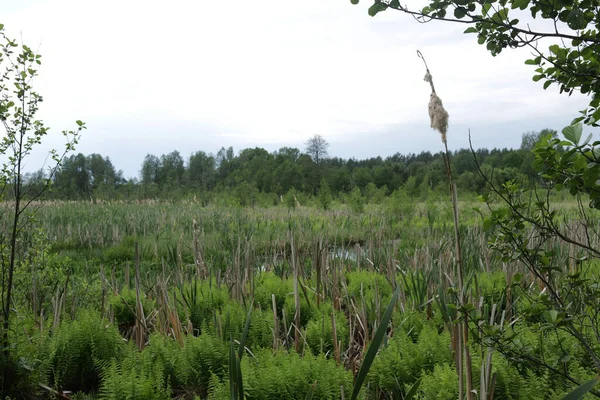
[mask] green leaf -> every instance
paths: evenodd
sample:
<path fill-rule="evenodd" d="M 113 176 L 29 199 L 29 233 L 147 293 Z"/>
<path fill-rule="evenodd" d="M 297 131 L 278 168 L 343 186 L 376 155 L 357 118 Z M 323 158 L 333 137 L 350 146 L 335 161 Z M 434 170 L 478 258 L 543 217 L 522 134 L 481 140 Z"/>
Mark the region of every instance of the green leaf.
<path fill-rule="evenodd" d="M 356 5 L 357 4 L 359 3 L 359 0 L 350 0 L 352 4 Z"/>
<path fill-rule="evenodd" d="M 596 122 L 600 120 L 600 108 L 598 109 L 593 113 L 592 118 L 594 118 L 594 122 Z"/>
<path fill-rule="evenodd" d="M 411 400 L 415 395 L 421 383 L 422 378 L 419 378 L 411 387 L 404 397 L 404 400 Z"/>
<path fill-rule="evenodd" d="M 76 123 L 79 127 L 83 126 L 84 124 L 81 120 L 77 120 Z"/>
<path fill-rule="evenodd" d="M 574 7 L 566 19 L 568 25 L 571 29 L 576 30 L 584 29 L 588 26 L 588 22 L 583 11 L 578 7 Z"/>
<path fill-rule="evenodd" d="M 368 14 L 373 17 L 374 16 L 378 13 L 387 9 L 387 5 L 379 2 L 380 1 L 376 1 L 368 10 Z"/>
<path fill-rule="evenodd" d="M 529 59 L 525 61 L 525 64 L 528 65 L 537 65 L 537 64 L 536 60 L 532 59 Z"/>
<path fill-rule="evenodd" d="M 252 301 L 248 310 L 248 311 L 245 323 L 244 329 L 240 343 L 240 346 L 238 350 L 238 354 L 239 360 L 241 360 L 244 353 L 245 343 L 247 339 L 252 315 L 253 305 L 253 301 Z"/>
<path fill-rule="evenodd" d="M 548 88 L 553 82 L 551 81 L 546 81 L 543 86 L 544 90 Z"/>
<path fill-rule="evenodd" d="M 597 383 L 600 382 L 600 376 L 599 376 L 583 384 L 565 396 L 562 400 L 579 400 L 583 398 L 588 392 L 592 390 Z"/>
<path fill-rule="evenodd" d="M 310 387 L 306 397 L 305 400 L 312 400 L 316 386 L 317 382 L 316 380 Z"/>
<path fill-rule="evenodd" d="M 463 33 L 476 33 L 478 32 L 477 28 L 473 27 L 470 27 L 466 29 Z"/>
<path fill-rule="evenodd" d="M 543 78 L 543 75 L 536 75 L 534 76 L 533 76 L 532 80 L 535 82 L 537 82 Z"/>
<path fill-rule="evenodd" d="M 581 138 L 582 132 L 583 127 L 581 123 L 579 123 L 574 125 L 570 125 L 566 127 L 562 130 L 562 133 L 567 140 L 576 145 L 578 144 Z"/>
<path fill-rule="evenodd" d="M 400 4 L 399 0 L 392 0 L 390 3 L 390 7 L 395 8 L 400 8 Z"/>
<path fill-rule="evenodd" d="M 389 322 L 390 322 L 394 307 L 397 301 L 399 294 L 400 286 L 398 286 L 394 292 L 391 300 L 381 320 L 381 322 L 370 345 L 360 369 L 357 375 L 352 394 L 351 400 L 356 400 L 370 368 L 377 354 L 379 348 L 382 342 L 388 327 Z"/>
<path fill-rule="evenodd" d="M 461 19 L 467 14 L 467 10 L 463 7 L 456 7 L 454 10 L 454 15 L 457 19 Z"/>

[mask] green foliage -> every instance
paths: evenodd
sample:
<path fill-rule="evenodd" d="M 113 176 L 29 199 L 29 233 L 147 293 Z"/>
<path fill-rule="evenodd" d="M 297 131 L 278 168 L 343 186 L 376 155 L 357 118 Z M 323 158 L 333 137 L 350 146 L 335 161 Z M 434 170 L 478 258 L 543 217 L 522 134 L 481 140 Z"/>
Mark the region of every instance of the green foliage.
<path fill-rule="evenodd" d="M 435 365 L 433 371 L 428 372 L 423 375 L 422 381 L 420 388 L 426 399 L 439 400 L 452 400 L 457 399 L 459 394 L 458 389 L 457 371 L 447 363 Z"/>
<path fill-rule="evenodd" d="M 0 364 L 2 375 L 0 382 L 0 396 L 19 389 L 23 375 L 21 369 L 26 365 L 11 354 L 15 347 L 11 340 L 14 307 L 23 303 L 23 293 L 13 292 L 18 280 L 23 277 L 21 268 L 25 267 L 34 268 L 31 262 L 39 259 L 45 250 L 36 237 L 27 237 L 28 229 L 35 213 L 35 208 L 31 206 L 34 200 L 39 200 L 51 182 L 41 173 L 35 173 L 36 182 L 30 187 L 25 186 L 27 175 L 23 172 L 30 162 L 30 156 L 39 146 L 50 130 L 37 116 L 43 98 L 32 86 L 41 64 L 41 56 L 29 47 L 6 36 L 4 25 L 0 23 L 0 119 L 3 131 L 0 135 L 0 157 L 2 161 L 0 165 L 0 273 L 1 277 L 0 316 L 1 351 Z M 63 135 L 66 141 L 63 153 L 53 149 L 49 152 L 49 164 L 48 171 L 51 175 L 57 171 L 59 165 L 67 153 L 73 151 L 81 132 L 86 127 L 82 121 L 76 121 L 77 127 L 74 131 L 64 131 Z M 31 299 L 29 304 L 34 304 L 33 309 L 37 312 L 37 299 Z"/>
<path fill-rule="evenodd" d="M 230 301 L 228 293 L 225 288 L 218 289 L 215 282 L 201 281 L 195 280 L 190 284 L 184 285 L 180 290 L 181 300 L 179 308 L 180 318 L 184 321 L 189 319 L 195 329 L 201 329 L 208 324 L 214 322 L 214 318 L 217 312 L 223 308 Z"/>
<path fill-rule="evenodd" d="M 115 321 L 119 326 L 130 327 L 134 325 L 136 321 L 136 308 L 137 300 L 136 291 L 128 288 L 124 288 L 119 295 L 113 295 L 110 301 L 112 308 Z M 144 315 L 148 315 L 150 311 L 154 308 L 154 302 L 146 297 L 146 295 L 142 292 L 141 300 L 143 305 Z"/>
<path fill-rule="evenodd" d="M 302 327 L 306 326 L 311 318 L 316 314 L 315 304 L 308 302 L 305 296 L 301 292 L 300 297 L 300 323 Z M 286 298 L 284 306 L 288 326 L 292 321 L 293 323 L 296 310 L 294 298 L 293 291 L 287 294 L 289 295 Z"/>
<path fill-rule="evenodd" d="M 285 194 L 284 199 L 284 203 L 287 207 L 291 209 L 296 209 L 294 208 L 298 207 L 299 203 L 296 196 L 297 192 L 293 187 Z"/>
<path fill-rule="evenodd" d="M 281 317 L 284 305 L 289 294 L 293 292 L 293 285 L 291 281 L 287 280 L 283 280 L 272 272 L 260 273 L 254 293 L 254 301 L 264 310 L 272 310 L 272 295 L 275 295 L 275 302 L 278 316 Z"/>
<path fill-rule="evenodd" d="M 388 205 L 390 212 L 400 218 L 410 220 L 414 213 L 415 209 L 415 203 L 411 197 L 407 194 L 409 190 L 407 189 L 402 189 L 398 188 L 388 197 Z"/>
<path fill-rule="evenodd" d="M 286 399 L 293 399 L 304 400 L 311 384 L 318 381 L 312 399 L 340 399 L 340 387 L 344 387 L 345 393 L 350 393 L 352 385 L 352 378 L 351 373 L 336 365 L 334 361 L 327 359 L 323 356 L 313 356 L 309 354 L 302 356 L 295 353 L 276 352 L 274 353 L 270 350 L 262 350 L 256 354 L 256 358 L 247 357 L 243 360 L 242 365 L 246 398 L 255 400 Z"/>
<path fill-rule="evenodd" d="M 325 178 L 324 177 L 321 181 L 320 187 L 318 192 L 317 199 L 319 205 L 322 209 L 327 210 L 331 208 L 332 200 L 333 202 L 333 197 L 331 193 L 331 190 Z"/>
<path fill-rule="evenodd" d="M 375 360 L 369 374 L 369 378 L 373 385 L 375 390 L 380 390 L 394 397 L 406 393 L 407 388 L 417 380 L 423 372 L 432 372 L 436 366 L 449 363 L 453 360 L 450 350 L 450 338 L 447 332 L 439 333 L 437 327 L 430 323 L 422 327 L 416 343 L 404 330 L 397 331 L 389 343 L 388 347 L 384 348 Z M 453 378 L 456 382 L 456 372 Z"/>
<path fill-rule="evenodd" d="M 390 301 L 392 293 L 392 289 L 385 276 L 378 272 L 362 270 L 360 271 L 351 271 L 346 274 L 348 296 L 353 299 L 356 305 L 361 310 L 364 305 L 369 323 L 372 323 L 377 320 L 377 309 L 379 306 L 379 314 L 381 315 L 386 305 Z"/>
<path fill-rule="evenodd" d="M 166 400 L 171 399 L 171 390 L 166 381 L 162 363 L 153 362 L 145 353 L 138 353 L 133 350 L 131 350 L 129 355 L 123 359 L 120 363 L 113 359 L 108 364 L 103 371 L 103 380 L 100 392 L 100 399 L 107 400 L 119 400 L 123 399 L 142 400 Z"/>
<path fill-rule="evenodd" d="M 96 313 L 88 311 L 81 311 L 78 315 L 76 320 L 63 322 L 52 338 L 49 347 L 49 360 L 50 370 L 49 381 L 56 389 L 88 392 L 98 389 L 100 381 L 100 366 L 121 358 L 124 345 L 123 341 L 117 329 L 105 320 L 100 319 Z"/>
<path fill-rule="evenodd" d="M 284 148 L 270 154 L 263 149 L 242 149 L 237 155 L 232 150 L 220 166 L 210 156 L 193 154 L 181 177 L 179 172 L 162 171 L 161 159 L 172 157 L 172 154 L 159 156 L 148 155 L 141 165 L 141 180 L 125 180 L 108 159 L 97 154 L 78 154 L 68 158 L 59 173 L 50 195 L 54 198 L 75 200 L 88 199 L 101 204 L 115 200 L 159 199 L 188 201 L 202 207 L 216 206 L 229 208 L 250 207 L 267 207 L 281 203 L 281 195 L 286 204 L 293 208 L 292 197 L 284 198 L 291 189 L 302 206 L 314 203 L 327 210 L 335 205 L 334 199 L 347 196 L 354 187 L 361 189 L 365 204 L 381 204 L 388 194 L 403 188 L 409 200 L 428 197 L 433 188 L 441 188 L 446 194 L 447 186 L 443 178 L 445 173 L 441 153 L 432 154 L 426 151 L 416 154 L 403 155 L 397 154 L 392 157 L 359 160 L 335 158 L 321 160 L 318 165 L 297 149 Z M 539 132 L 524 134 L 525 147 L 518 149 L 481 149 L 476 151 L 486 172 L 494 170 L 495 179 L 505 181 L 506 177 L 523 179 L 528 182 L 536 178 L 529 156 L 530 146 L 533 140 L 546 133 L 545 129 Z M 485 180 L 480 177 L 469 148 L 455 151 L 451 158 L 460 194 L 479 192 L 485 187 Z M 27 177 L 25 186 L 32 191 L 44 184 L 47 177 L 43 170 Z M 164 180 L 170 174 L 178 177 L 172 181 Z M 409 204 L 403 201 L 406 207 L 405 214 L 409 213 Z"/>
<path fill-rule="evenodd" d="M 483 214 L 483 225 L 491 234 L 490 244 L 500 255 L 503 262 L 521 262 L 543 289 L 533 284 L 527 287 L 521 274 L 514 275 L 512 291 L 520 297 L 513 309 L 524 323 L 513 325 L 511 330 L 501 329 L 485 321 L 485 317 L 480 320 L 485 333 L 484 340 L 490 340 L 504 354 L 517 361 L 520 368 L 532 369 L 543 368 L 547 377 L 547 387 L 557 394 L 563 395 L 574 389 L 573 382 L 584 382 L 594 376 L 590 373 L 600 366 L 597 336 L 600 331 L 600 321 L 595 311 L 600 295 L 594 276 L 594 268 L 588 268 L 590 261 L 595 264 L 600 256 L 596 242 L 590 241 L 590 237 L 597 234 L 582 226 L 580 234 L 574 235 L 570 228 L 563 229 L 566 219 L 553 205 L 554 194 L 565 189 L 578 200 L 580 217 L 586 221 L 600 206 L 600 191 L 597 178 L 593 175 L 599 164 L 596 157 L 598 142 L 590 143 L 590 139 L 581 142 L 582 125 L 575 125 L 563 129 L 564 141 L 549 134 L 536 143 L 534 150 L 534 166 L 544 181 L 544 187 L 531 192 L 512 180 L 500 187 L 492 186 L 492 193 L 481 197 L 490 211 Z M 501 205 L 491 205 L 495 196 L 501 198 Z M 589 200 L 589 207 L 584 207 L 582 201 L 586 196 Z"/>
<path fill-rule="evenodd" d="M 337 339 L 343 346 L 347 344 L 349 339 L 348 321 L 344 314 L 339 311 L 334 311 L 330 303 L 322 306 L 320 310 L 315 311 L 316 316 L 311 319 L 307 324 L 305 334 L 306 340 L 311 350 L 315 355 L 321 353 L 327 354 L 331 356 L 334 350 L 332 312 L 336 322 L 336 331 Z"/>
<path fill-rule="evenodd" d="M 236 302 L 229 302 L 219 311 L 215 311 L 215 315 L 213 321 L 209 322 L 208 327 L 210 333 L 222 338 L 222 340 L 228 341 L 232 339 L 239 340 L 243 334 L 247 314 L 247 310 L 240 304 Z M 252 312 L 251 325 L 250 323 L 249 334 L 246 345 L 250 348 L 269 347 L 273 341 L 273 316 L 272 311 L 255 308 Z"/>
<path fill-rule="evenodd" d="M 211 335 L 204 334 L 198 337 L 186 336 L 184 347 L 179 351 L 176 367 L 178 380 L 187 390 L 191 390 L 201 395 L 205 395 L 208 391 L 210 374 L 220 377 L 225 375 L 227 363 L 227 347 L 224 342 Z"/>
<path fill-rule="evenodd" d="M 348 204 L 353 212 L 358 213 L 363 213 L 366 201 L 358 187 L 355 187 L 348 196 L 347 200 Z"/>
<path fill-rule="evenodd" d="M 110 247 L 104 251 L 103 257 L 106 262 L 113 263 L 120 263 L 128 261 L 133 261 L 135 254 L 135 243 L 136 239 L 130 236 L 126 236 L 120 243 Z"/>

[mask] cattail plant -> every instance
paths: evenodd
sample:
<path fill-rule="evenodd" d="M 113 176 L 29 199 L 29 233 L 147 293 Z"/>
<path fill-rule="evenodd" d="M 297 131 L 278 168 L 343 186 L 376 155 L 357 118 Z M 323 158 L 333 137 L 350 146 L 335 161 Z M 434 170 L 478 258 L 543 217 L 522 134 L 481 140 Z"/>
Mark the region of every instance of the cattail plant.
<path fill-rule="evenodd" d="M 465 293 L 460 241 L 460 235 L 458 225 L 458 202 L 455 183 L 453 181 L 450 160 L 450 154 L 447 144 L 447 135 L 449 115 L 443 106 L 441 98 L 437 95 L 433 81 L 433 77 L 429 69 L 425 59 L 421 52 L 417 50 L 417 56 L 423 60 L 426 70 L 424 80 L 430 84 L 431 90 L 430 100 L 428 106 L 428 111 L 432 128 L 440 132 L 442 141 L 445 148 L 445 154 L 444 159 L 449 183 L 451 200 L 453 208 L 456 260 L 458 276 L 458 302 L 460 307 L 465 306 Z M 471 357 L 468 345 L 468 321 L 465 319 L 459 323 L 458 327 L 457 353 L 456 351 L 457 370 L 459 377 L 459 398 L 463 400 L 465 393 L 468 400 L 473 399 L 473 385 L 472 378 Z M 463 381 L 463 373 L 466 378 L 466 394 Z M 463 371 L 463 363 L 466 370 L 467 371 Z"/>

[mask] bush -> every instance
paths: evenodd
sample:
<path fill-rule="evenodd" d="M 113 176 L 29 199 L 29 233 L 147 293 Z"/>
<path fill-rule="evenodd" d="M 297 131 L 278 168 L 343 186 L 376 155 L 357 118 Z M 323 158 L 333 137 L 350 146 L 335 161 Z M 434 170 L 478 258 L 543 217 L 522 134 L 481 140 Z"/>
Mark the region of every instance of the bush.
<path fill-rule="evenodd" d="M 366 201 L 358 187 L 355 187 L 349 195 L 348 198 L 348 204 L 353 212 L 358 214 L 363 213 Z"/>
<path fill-rule="evenodd" d="M 102 374 L 103 380 L 100 392 L 100 399 L 105 400 L 119 400 L 123 399 L 138 400 L 166 400 L 171 399 L 172 392 L 168 380 L 164 364 L 153 359 L 149 351 L 138 352 L 133 346 L 129 346 L 129 350 L 127 356 L 120 362 L 114 359 L 105 365 Z"/>
<path fill-rule="evenodd" d="M 189 284 L 184 286 L 180 291 L 182 301 L 178 311 L 181 321 L 185 322 L 189 318 L 194 328 L 199 330 L 204 326 L 214 321 L 215 313 L 222 309 L 224 305 L 229 303 L 230 299 L 226 288 L 217 289 L 216 283 L 212 282 L 212 285 L 207 281 L 200 282 L 196 280 Z"/>
<path fill-rule="evenodd" d="M 336 365 L 334 361 L 328 360 L 323 356 L 313 356 L 309 354 L 301 356 L 296 353 L 286 353 L 282 351 L 273 354 L 272 350 L 263 350 L 256 354 L 256 359 L 245 357 L 242 361 L 242 371 L 244 382 L 244 388 L 248 399 L 259 400 L 286 399 L 295 400 L 293 399 L 304 400 L 310 386 L 317 381 L 313 399 L 341 399 L 340 389 L 343 385 L 346 395 L 350 394 L 352 390 L 352 375 L 342 367 Z"/>
<path fill-rule="evenodd" d="M 185 387 L 186 391 L 198 394 L 204 397 L 208 392 L 211 376 L 222 378 L 227 371 L 228 361 L 228 347 L 226 343 L 211 335 L 203 334 L 198 337 L 188 336 L 185 340 L 185 344 L 179 353 L 177 359 L 177 377 L 179 382 Z"/>
<path fill-rule="evenodd" d="M 100 381 L 100 365 L 107 364 L 114 360 L 119 360 L 122 355 L 124 343 L 116 327 L 109 324 L 95 313 L 87 311 L 81 311 L 76 320 L 71 322 L 63 322 L 51 339 L 49 361 L 50 366 L 49 381 L 56 389 L 63 390 L 91 392 L 98 389 Z"/>
<path fill-rule="evenodd" d="M 136 319 L 136 308 L 137 300 L 136 291 L 128 288 L 126 288 L 118 295 L 116 295 L 111 298 L 110 303 L 112 307 L 114 318 L 117 324 L 121 327 L 127 328 L 135 325 Z M 144 293 L 141 293 L 141 298 L 144 315 L 148 315 L 150 311 L 154 308 L 154 302 L 146 297 Z"/>
<path fill-rule="evenodd" d="M 304 295 L 301 290 L 300 295 L 300 323 L 301 327 L 305 327 L 313 316 L 315 311 L 314 304 L 309 304 L 306 299 Z M 296 310 L 294 297 L 293 292 L 287 295 L 284 306 L 285 311 L 286 315 L 286 321 L 289 329 L 290 324 L 294 322 L 295 312 Z"/>
<path fill-rule="evenodd" d="M 308 322 L 305 335 L 308 345 L 314 354 L 330 354 L 334 351 L 333 334 L 333 329 L 331 315 L 334 312 L 336 324 L 336 329 L 337 339 L 343 346 L 347 346 L 349 339 L 349 332 L 348 321 L 343 313 L 338 311 L 334 311 L 332 305 L 325 305 L 315 314 L 319 315 L 314 317 Z"/>
<path fill-rule="evenodd" d="M 214 335 L 227 342 L 232 339 L 240 340 L 244 329 L 247 316 L 247 311 L 243 306 L 236 302 L 230 302 L 219 312 L 217 312 L 215 319 L 206 325 L 210 334 Z M 251 321 L 246 344 L 248 348 L 271 347 L 273 340 L 273 316 L 271 311 L 263 311 L 255 307 L 252 312 Z"/>
<path fill-rule="evenodd" d="M 457 399 L 459 395 L 458 390 L 458 378 L 456 370 L 448 364 L 439 364 L 434 367 L 433 371 L 424 375 L 420 387 L 421 392 L 425 395 L 425 398 L 432 400 L 453 400 Z"/>
<path fill-rule="evenodd" d="M 282 310 L 289 293 L 293 292 L 292 282 L 289 280 L 283 280 L 272 272 L 265 272 L 260 274 L 256 287 L 254 291 L 255 299 L 256 304 L 263 310 L 272 310 L 272 294 L 274 294 L 278 317 L 282 318 Z"/>
<path fill-rule="evenodd" d="M 412 339 L 404 330 L 397 331 L 389 343 L 388 347 L 383 350 L 375 360 L 369 373 L 369 379 L 374 385 L 375 391 L 380 390 L 388 394 L 394 399 L 405 394 L 406 388 L 411 386 L 424 372 L 428 373 L 433 371 L 438 365 L 452 363 L 449 334 L 445 332 L 438 334 L 438 330 L 433 323 L 427 323 L 422 328 L 416 343 Z M 457 380 L 456 373 L 453 379 Z"/>
<path fill-rule="evenodd" d="M 109 263 L 121 263 L 133 260 L 135 255 L 135 238 L 130 236 L 126 236 L 120 244 L 114 245 L 110 247 L 104 251 L 103 256 L 104 260 Z"/>
<path fill-rule="evenodd" d="M 367 320 L 372 325 L 377 319 L 376 299 L 379 299 L 380 314 L 382 315 L 387 305 L 391 299 L 392 289 L 385 276 L 380 273 L 363 270 L 359 271 L 353 271 L 346 273 L 346 278 L 348 295 L 353 298 L 356 305 L 361 308 L 363 298 L 367 312 Z"/>

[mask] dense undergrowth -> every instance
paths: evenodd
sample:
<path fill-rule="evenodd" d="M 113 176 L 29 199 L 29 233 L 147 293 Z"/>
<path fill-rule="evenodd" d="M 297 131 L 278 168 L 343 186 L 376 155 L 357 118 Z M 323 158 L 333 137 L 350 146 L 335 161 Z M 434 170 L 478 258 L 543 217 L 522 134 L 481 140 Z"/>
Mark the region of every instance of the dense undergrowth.
<path fill-rule="evenodd" d="M 364 399 L 401 399 L 419 379 L 418 399 L 455 399 L 459 396 L 454 344 L 449 332 L 448 305 L 434 299 L 433 294 L 450 287 L 444 278 L 451 254 L 438 230 L 426 228 L 408 239 L 412 253 L 395 244 L 392 250 L 374 246 L 372 237 L 364 245 L 337 250 L 324 242 L 290 246 L 280 261 L 266 262 L 239 235 L 237 254 L 233 248 L 226 270 L 196 260 L 193 244 L 188 244 L 192 262 L 178 253 L 158 264 L 152 252 L 136 254 L 134 242 L 105 246 L 103 257 L 72 261 L 45 248 L 29 264 L 39 278 L 34 297 L 25 281 L 20 285 L 21 305 L 15 318 L 14 355 L 9 367 L 15 371 L 10 399 L 53 395 L 39 384 L 75 399 L 229 399 L 229 346 L 242 338 L 249 304 L 254 303 L 242 366 L 246 399 L 304 399 L 314 385 L 314 399 L 347 399 L 364 353 L 397 284 L 401 293 L 386 339 L 370 371 L 360 396 Z M 475 337 L 470 343 L 473 360 L 474 387 L 478 387 L 482 369 L 490 365 L 494 378 L 494 399 L 558 399 L 571 390 L 574 383 L 526 359 L 529 354 L 542 359 L 555 371 L 566 372 L 584 382 L 598 373 L 573 338 L 560 330 L 544 329 L 548 310 L 541 309 L 528 320 L 516 320 L 501 334 L 515 337 L 506 353 L 492 352 Z M 474 255 L 476 242 L 465 253 L 470 272 L 469 291 L 481 301 L 471 313 L 488 317 L 492 307 L 503 313 L 541 306 L 537 299 L 544 290 L 537 281 L 483 251 Z M 586 279 L 599 280 L 598 264 L 582 263 L 579 271 Z M 418 247 L 421 239 L 438 235 L 437 243 Z M 294 265 L 299 266 L 299 287 L 296 298 L 294 286 Z M 300 305 L 299 327 L 295 325 L 296 300 Z M 105 255 L 122 253 L 122 259 Z M 509 285 L 506 277 L 518 275 Z M 394 243 L 381 238 L 380 243 Z"/>

